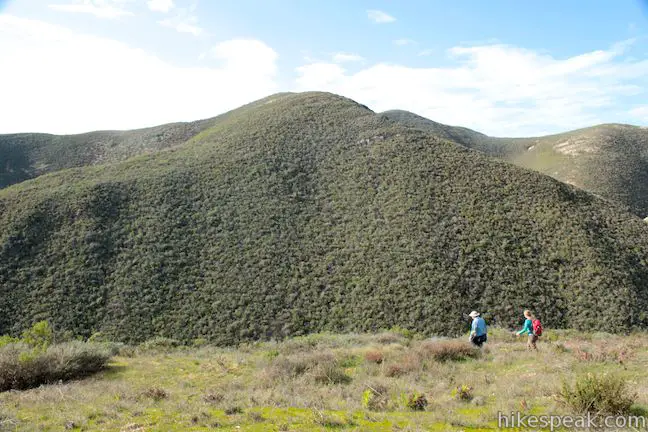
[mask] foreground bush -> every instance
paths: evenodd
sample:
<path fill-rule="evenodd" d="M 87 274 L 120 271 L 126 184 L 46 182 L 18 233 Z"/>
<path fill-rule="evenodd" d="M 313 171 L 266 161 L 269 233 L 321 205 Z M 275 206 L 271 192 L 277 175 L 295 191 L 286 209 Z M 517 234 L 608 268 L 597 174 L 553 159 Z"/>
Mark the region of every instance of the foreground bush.
<path fill-rule="evenodd" d="M 26 389 L 39 386 L 39 385 L 80 378 L 96 372 L 104 368 L 111 357 L 109 349 L 102 345 L 74 341 L 50 346 L 39 349 L 22 342 L 10 343 L 0 348 L 0 391 L 6 391 L 12 389 Z"/>
<path fill-rule="evenodd" d="M 564 382 L 559 395 L 563 402 L 572 409 L 579 413 L 586 413 L 625 414 L 630 412 L 631 407 L 635 401 L 636 395 L 631 393 L 627 388 L 627 384 L 622 378 L 612 375 L 597 375 L 589 374 L 577 379 L 573 386 Z"/>

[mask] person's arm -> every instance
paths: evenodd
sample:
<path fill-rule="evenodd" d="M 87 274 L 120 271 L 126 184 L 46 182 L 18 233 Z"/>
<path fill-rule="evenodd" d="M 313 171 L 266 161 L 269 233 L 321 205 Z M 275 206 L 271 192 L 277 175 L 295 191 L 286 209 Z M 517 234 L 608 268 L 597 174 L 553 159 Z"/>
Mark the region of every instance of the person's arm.
<path fill-rule="evenodd" d="M 473 319 L 471 326 L 471 335 L 475 335 L 477 330 L 477 320 L 475 319 Z"/>
<path fill-rule="evenodd" d="M 532 333 L 532 324 L 531 320 L 527 319 L 525 321 L 523 329 L 517 332 L 517 335 L 528 334 Z"/>

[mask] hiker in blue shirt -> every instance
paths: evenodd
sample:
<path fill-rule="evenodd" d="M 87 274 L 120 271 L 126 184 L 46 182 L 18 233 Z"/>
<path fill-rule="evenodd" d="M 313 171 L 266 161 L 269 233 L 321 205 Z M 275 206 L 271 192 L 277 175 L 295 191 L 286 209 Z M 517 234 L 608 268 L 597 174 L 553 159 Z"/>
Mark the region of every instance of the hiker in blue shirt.
<path fill-rule="evenodd" d="M 469 339 L 472 344 L 478 347 L 482 347 L 483 343 L 487 341 L 487 327 L 484 319 L 480 317 L 480 313 L 476 311 L 472 311 L 469 315 L 472 319 L 471 331 Z"/>

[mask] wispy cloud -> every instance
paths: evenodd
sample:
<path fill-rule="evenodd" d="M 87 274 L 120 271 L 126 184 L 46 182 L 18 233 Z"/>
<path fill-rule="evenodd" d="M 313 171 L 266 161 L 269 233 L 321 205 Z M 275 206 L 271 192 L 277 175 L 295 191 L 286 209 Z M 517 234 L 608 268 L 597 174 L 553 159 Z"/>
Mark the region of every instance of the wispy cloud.
<path fill-rule="evenodd" d="M 174 0 L 148 0 L 147 5 L 150 10 L 158 12 L 167 13 L 174 8 Z"/>
<path fill-rule="evenodd" d="M 467 126 L 495 136 L 528 136 L 548 131 L 557 132 L 608 121 L 611 111 L 627 116 L 624 99 L 644 94 L 648 88 L 648 60 L 633 60 L 625 55 L 631 41 L 624 41 L 607 49 L 597 50 L 566 58 L 555 58 L 548 54 L 509 45 L 498 44 L 454 47 L 445 52 L 454 63 L 446 67 L 424 68 L 382 63 L 351 73 L 338 63 L 310 63 L 297 69 L 299 76 L 295 90 L 308 90 L 315 89 L 339 93 L 359 101 L 378 111 L 397 108 L 406 109 L 443 123 Z M 648 113 L 648 107 L 633 110 L 634 116 L 641 116 Z"/>
<path fill-rule="evenodd" d="M 64 4 L 52 4 L 48 5 L 49 8 L 54 10 L 66 12 L 91 14 L 98 18 L 113 19 L 125 16 L 130 16 L 134 14 L 126 8 L 126 4 L 130 2 L 130 0 L 76 0 L 72 2 Z"/>
<path fill-rule="evenodd" d="M 111 39 L 84 34 L 57 25 L 0 14 L 0 61 L 3 79 L 13 84 L 3 87 L 0 108 L 0 133 L 38 131 L 56 133 L 72 133 L 104 129 L 127 129 L 156 125 L 174 121 L 189 121 L 213 116 L 279 90 L 276 82 L 277 56 L 273 49 L 261 41 L 247 40 L 230 40 L 219 43 L 212 51 L 220 64 L 198 67 L 182 67 L 171 64 L 143 50 Z"/>
<path fill-rule="evenodd" d="M 175 15 L 171 17 L 158 21 L 160 25 L 174 29 L 178 32 L 183 33 L 187 33 L 198 36 L 204 33 L 204 29 L 198 24 L 198 17 L 194 14 L 195 6 L 188 9 L 181 8 L 175 9 Z"/>
<path fill-rule="evenodd" d="M 423 50 L 422 50 L 416 55 L 421 56 L 429 56 L 433 54 L 434 54 L 435 50 L 433 49 L 425 49 Z"/>
<path fill-rule="evenodd" d="M 335 63 L 360 62 L 365 60 L 362 56 L 355 54 L 342 52 L 333 53 L 332 60 Z"/>
<path fill-rule="evenodd" d="M 642 123 L 647 124 L 648 124 L 648 105 L 644 105 L 632 109 L 628 112 L 633 118 Z"/>
<path fill-rule="evenodd" d="M 394 44 L 398 46 L 403 46 L 416 44 L 416 41 L 413 40 L 408 38 L 400 38 L 402 39 L 397 39 L 393 41 Z"/>
<path fill-rule="evenodd" d="M 367 10 L 367 12 L 368 18 L 376 23 L 382 24 L 383 23 L 390 23 L 396 21 L 396 18 L 382 11 L 378 10 Z"/>

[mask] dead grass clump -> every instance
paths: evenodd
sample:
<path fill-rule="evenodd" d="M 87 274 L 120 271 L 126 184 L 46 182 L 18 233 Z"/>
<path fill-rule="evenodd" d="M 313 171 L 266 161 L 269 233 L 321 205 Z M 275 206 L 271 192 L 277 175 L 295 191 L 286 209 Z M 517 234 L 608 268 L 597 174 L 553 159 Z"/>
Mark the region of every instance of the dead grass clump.
<path fill-rule="evenodd" d="M 318 365 L 313 371 L 313 376 L 316 383 L 323 384 L 348 384 L 353 380 L 337 363 L 333 362 L 334 363 L 323 363 Z"/>
<path fill-rule="evenodd" d="M 419 345 L 418 351 L 423 358 L 431 358 L 438 362 L 455 361 L 465 361 L 463 360 L 478 358 L 481 354 L 480 350 L 472 346 L 467 342 L 456 340 L 444 340 L 442 341 L 438 341 L 424 342 Z"/>
<path fill-rule="evenodd" d="M 386 345 L 395 344 L 406 344 L 408 341 L 406 337 L 401 334 L 396 333 L 392 332 L 385 332 L 379 334 L 375 336 L 375 340 L 380 344 Z"/>
<path fill-rule="evenodd" d="M 146 398 L 151 399 L 157 402 L 168 398 L 169 395 L 167 391 L 161 388 L 157 387 L 151 387 L 142 392 L 140 396 Z"/>
<path fill-rule="evenodd" d="M 203 396 L 203 401 L 207 403 L 213 404 L 217 404 L 223 401 L 225 396 L 221 393 L 217 392 L 209 392 Z"/>
<path fill-rule="evenodd" d="M 414 353 L 408 353 L 398 358 L 392 363 L 386 365 L 384 371 L 385 376 L 393 378 L 403 376 L 422 368 L 422 363 L 420 357 Z"/>
<path fill-rule="evenodd" d="M 293 379 L 303 375 L 311 375 L 317 384 L 345 384 L 351 382 L 352 378 L 346 373 L 343 366 L 349 363 L 351 357 L 345 356 L 339 358 L 329 351 L 322 351 L 324 352 L 301 353 L 290 356 L 282 356 L 276 357 L 266 371 L 266 375 L 270 380 Z"/>
<path fill-rule="evenodd" d="M 370 350 L 365 353 L 365 360 L 372 363 L 378 364 L 382 364 L 385 358 L 384 354 L 382 351 L 378 350 Z"/>
<path fill-rule="evenodd" d="M 579 361 L 590 362 L 611 362 L 623 364 L 632 356 L 633 352 L 631 347 L 623 344 L 612 346 L 604 343 L 602 344 L 595 345 L 588 349 L 577 346 L 573 351 L 575 356 Z"/>

